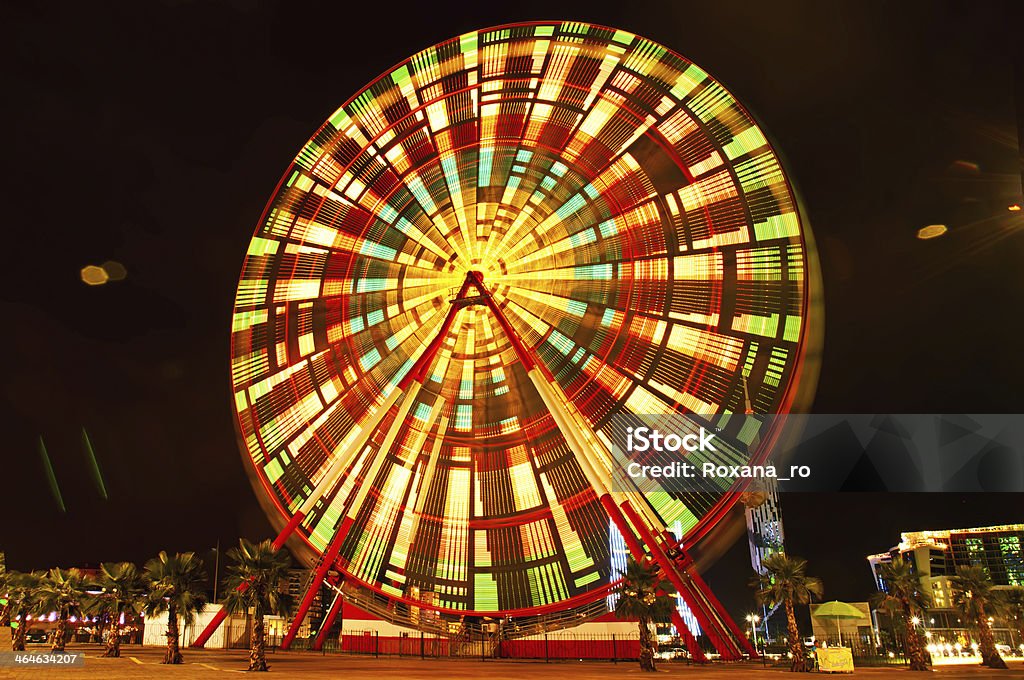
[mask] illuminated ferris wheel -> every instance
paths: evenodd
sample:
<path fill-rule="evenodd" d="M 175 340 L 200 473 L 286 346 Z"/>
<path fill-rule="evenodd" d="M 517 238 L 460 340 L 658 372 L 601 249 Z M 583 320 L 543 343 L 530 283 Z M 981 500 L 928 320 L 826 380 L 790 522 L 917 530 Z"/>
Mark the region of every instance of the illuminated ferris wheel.
<path fill-rule="evenodd" d="M 705 586 L 680 545 L 704 537 L 736 499 L 733 483 L 678 494 L 650 479 L 627 488 L 612 478 L 610 422 L 623 414 L 686 415 L 719 432 L 723 463 L 763 459 L 772 428 L 733 415 L 785 413 L 794 398 L 808 330 L 810 237 L 780 162 L 759 127 L 723 86 L 686 58 L 629 32 L 581 23 L 505 25 L 469 33 L 424 50 L 388 71 L 339 108 L 298 153 L 271 198 L 246 254 L 232 321 L 231 385 L 244 457 L 258 494 L 274 524 L 316 568 L 304 605 L 332 569 L 371 600 L 438 615 L 528 616 L 601 602 L 615 582 L 610 533 L 617 532 L 634 556 L 651 558 L 670 574 L 705 633 L 726 658 L 754 651 Z"/>

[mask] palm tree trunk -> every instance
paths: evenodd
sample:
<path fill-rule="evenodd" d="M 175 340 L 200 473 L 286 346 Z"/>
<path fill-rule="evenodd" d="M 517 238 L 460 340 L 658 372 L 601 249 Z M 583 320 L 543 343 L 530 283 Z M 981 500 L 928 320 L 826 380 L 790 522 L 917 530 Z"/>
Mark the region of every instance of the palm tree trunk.
<path fill-rule="evenodd" d="M 167 648 L 163 662 L 165 664 L 179 664 L 183 663 L 183 658 L 180 651 L 179 642 L 179 635 L 177 609 L 176 604 L 169 604 L 168 609 L 168 619 Z"/>
<path fill-rule="evenodd" d="M 116 658 L 120 657 L 120 642 L 121 632 L 119 623 L 113 623 L 106 632 L 104 657 L 111 657 Z"/>
<path fill-rule="evenodd" d="M 26 639 L 28 624 L 26 613 L 22 613 L 18 619 L 19 624 L 12 637 L 12 651 L 25 651 L 26 647 Z"/>
<path fill-rule="evenodd" d="M 250 641 L 250 656 L 249 671 L 268 671 L 268 666 L 266 661 L 265 648 L 265 624 L 263 612 L 261 607 L 257 606 Z"/>
<path fill-rule="evenodd" d="M 982 657 L 982 665 L 997 669 L 1006 669 L 1007 667 L 1004 660 L 1001 657 L 995 647 L 994 639 L 984 607 L 980 601 L 977 604 L 977 623 L 979 631 L 980 645 L 980 650 Z"/>
<path fill-rule="evenodd" d="M 928 671 L 923 652 L 924 652 L 917 630 L 912 621 L 913 613 L 908 600 L 902 600 L 902 605 L 906 652 L 909 663 L 909 669 L 913 671 Z"/>
<path fill-rule="evenodd" d="M 64 652 L 66 643 L 67 631 L 67 620 L 66 615 L 63 611 L 57 620 L 57 624 L 52 643 L 51 652 Z"/>
<path fill-rule="evenodd" d="M 895 611 L 891 611 L 889 618 L 890 630 L 892 638 L 893 647 L 894 651 L 898 651 L 902 645 L 900 640 L 896 623 L 896 615 Z"/>
<path fill-rule="evenodd" d="M 791 672 L 805 672 L 808 670 L 806 656 L 795 617 L 795 613 L 792 601 L 788 598 L 784 600 L 787 619 L 787 632 L 789 640 L 790 653 L 792 657 Z"/>
<path fill-rule="evenodd" d="M 641 616 L 639 619 L 639 659 L 641 670 L 645 672 L 655 672 L 656 668 L 654 651 L 651 633 L 650 634 L 649 620 L 645 617 Z"/>

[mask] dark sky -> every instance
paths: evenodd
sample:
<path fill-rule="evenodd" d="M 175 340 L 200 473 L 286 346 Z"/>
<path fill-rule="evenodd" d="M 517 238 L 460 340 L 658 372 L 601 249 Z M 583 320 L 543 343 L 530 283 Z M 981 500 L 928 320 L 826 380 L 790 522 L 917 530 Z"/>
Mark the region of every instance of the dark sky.
<path fill-rule="evenodd" d="M 4 226 L 0 392 L 5 513 L 0 522 L 0 545 L 13 569 L 118 559 L 142 561 L 159 550 L 197 550 L 271 533 L 245 476 L 233 430 L 228 375 L 228 333 L 233 294 L 246 244 L 279 177 L 299 148 L 337 106 L 378 74 L 409 54 L 467 30 L 515 20 L 569 18 L 621 27 L 665 44 L 706 68 L 756 113 L 777 142 L 800 189 L 821 252 L 826 310 L 825 343 L 815 413 L 1024 413 L 1024 362 L 1020 357 L 1024 302 L 1024 228 L 1005 210 L 1021 193 L 1012 56 L 1021 23 L 1010 2 L 747 2 L 595 3 L 475 3 L 470 10 L 437 2 L 308 5 L 237 0 L 226 2 L 12 4 L 0 8 L 5 44 Z M 789 550 L 808 558 L 831 598 L 862 599 L 872 585 L 863 557 L 896 543 L 900 530 L 1024 520 L 1024 495 L 835 495 L 784 497 Z M 739 543 L 720 560 L 707 578 L 736 613 L 750 607 L 746 545 Z M 120 260 L 129 270 L 126 281 L 90 289 L 78 280 L 81 266 Z M 68 512 L 54 508 L 36 446 L 42 434 L 54 463 Z M 100 500 L 79 441 L 84 425 L 94 444 L 111 498 Z M 937 241 L 916 241 L 915 229 L 938 221 L 952 232 Z M 979 174 L 950 167 L 958 159 L 979 165 Z"/>

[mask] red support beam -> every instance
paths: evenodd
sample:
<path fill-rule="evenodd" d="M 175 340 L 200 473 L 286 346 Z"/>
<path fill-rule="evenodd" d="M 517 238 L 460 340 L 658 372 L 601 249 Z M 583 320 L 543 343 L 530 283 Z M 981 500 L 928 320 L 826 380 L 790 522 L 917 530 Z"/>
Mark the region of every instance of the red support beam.
<path fill-rule="evenodd" d="M 340 592 L 337 592 L 318 633 L 315 639 L 312 649 L 316 651 L 322 650 L 324 644 L 328 634 L 343 606 L 344 598 Z M 342 580 L 339 577 L 333 585 L 338 586 Z"/>
<path fill-rule="evenodd" d="M 628 502 L 622 502 L 621 509 L 640 533 L 641 537 L 650 549 L 654 558 L 691 609 L 702 629 L 708 636 L 724 660 L 736 660 L 743 657 L 739 647 L 718 620 L 716 615 L 708 609 L 701 593 L 694 592 L 690 585 L 681 577 L 672 561 L 665 553 L 657 539 Z"/>
<path fill-rule="evenodd" d="M 305 514 L 298 510 L 289 520 L 286 525 L 272 543 L 274 549 L 279 550 L 284 546 L 287 540 L 291 535 L 295 531 L 305 518 Z"/>
<path fill-rule="evenodd" d="M 281 644 L 281 650 L 289 649 L 323 581 L 338 555 L 352 522 L 346 515 L 343 520 L 341 525 L 336 532 L 319 566 L 315 571 L 307 590 L 291 624 Z"/>
<path fill-rule="evenodd" d="M 602 505 L 622 536 L 633 558 L 638 562 L 643 562 L 646 556 L 644 551 L 625 518 L 610 495 L 606 494 L 599 499 Z M 677 608 L 673 608 L 672 615 L 672 621 L 681 637 L 684 641 L 693 660 L 703 663 L 707 661 L 706 656 L 679 613 Z"/>
<path fill-rule="evenodd" d="M 505 333 L 517 356 L 527 372 L 531 371 L 537 364 L 533 359 L 531 353 L 522 341 L 519 335 L 510 324 L 506 316 L 497 305 L 489 291 L 484 287 L 482 274 L 474 271 L 468 274 L 483 297 L 487 306 L 495 317 Z"/>
<path fill-rule="evenodd" d="M 413 380 L 423 382 L 426 377 L 426 372 L 440 349 L 452 326 L 460 306 L 456 304 L 451 304 L 439 331 L 425 349 L 407 375 L 400 381 L 398 388 L 404 391 Z M 449 302 L 465 299 L 473 280 L 468 275 L 455 298 Z"/>
<path fill-rule="evenodd" d="M 189 645 L 194 648 L 201 648 L 205 645 L 227 617 L 227 610 L 223 605 L 195 640 Z M 291 518 L 272 543 L 274 549 L 279 550 L 283 547 L 289 537 L 301 523 L 306 516 L 301 512 L 297 512 Z M 240 593 L 246 591 L 250 585 L 247 581 L 240 584 L 236 589 Z"/>
<path fill-rule="evenodd" d="M 672 622 L 681 638 L 683 639 L 692 660 L 697 663 L 707 663 L 708 661 L 706 654 L 690 630 L 688 625 L 682 617 L 677 607 L 673 607 L 671 616 Z"/>
<path fill-rule="evenodd" d="M 750 640 L 728 613 L 695 568 L 690 567 L 685 571 L 691 579 L 695 586 L 705 597 L 711 607 L 729 629 L 732 635 L 736 639 L 751 658 L 759 658 L 760 656 Z"/>

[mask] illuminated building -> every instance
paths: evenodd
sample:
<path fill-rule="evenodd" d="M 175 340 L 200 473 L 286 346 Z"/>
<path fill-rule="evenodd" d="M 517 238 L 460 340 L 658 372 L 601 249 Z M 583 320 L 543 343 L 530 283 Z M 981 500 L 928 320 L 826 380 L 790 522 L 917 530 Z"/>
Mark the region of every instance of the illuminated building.
<path fill-rule="evenodd" d="M 784 551 L 784 534 L 778 485 L 775 479 L 769 478 L 761 481 L 759 487 L 741 496 L 744 506 L 748 545 L 752 568 L 757 575 L 764 574 L 763 560 L 771 554 Z M 779 605 L 770 608 L 766 604 L 762 609 L 762 616 L 759 623 L 766 637 L 770 637 L 769 630 L 773 615 L 779 610 Z"/>
<path fill-rule="evenodd" d="M 609 420 L 617 414 L 686 415 L 695 426 L 715 427 L 718 449 L 708 460 L 732 465 L 763 460 L 777 432 L 764 414 L 785 412 L 796 398 L 809 327 L 814 263 L 809 234 L 776 154 L 749 113 L 708 73 L 668 49 L 624 31 L 571 22 L 503 26 L 462 35 L 404 60 L 343 105 L 315 134 L 288 168 L 250 242 L 235 301 L 232 331 L 232 388 L 243 455 L 258 495 L 284 541 L 294 531 L 296 552 L 322 574 L 336 565 L 365 608 L 414 625 L 425 608 L 442 617 L 514 616 L 524 622 L 562 612 L 597 617 L 616 581 L 609 535 L 610 518 L 636 556 L 649 551 L 677 582 L 700 627 L 727 659 L 739 656 L 749 643 L 707 589 L 679 544 L 701 540 L 737 500 L 732 480 L 709 480 L 689 493 L 668 492 L 659 480 L 613 481 Z"/>
<path fill-rule="evenodd" d="M 888 551 L 867 557 L 877 587 L 881 590 L 886 589 L 879 572 L 880 565 L 899 559 L 909 561 L 920 578 L 923 589 L 931 597 L 931 606 L 928 611 L 926 626 L 951 639 L 956 633 L 968 629 L 966 624 L 954 609 L 952 580 L 958 567 L 977 566 L 984 568 L 997 589 L 1024 585 L 1024 523 L 975 528 L 919 531 L 902 533 L 900 543 Z M 997 620 L 995 630 L 997 637 L 1009 641 L 1013 634 Z"/>

